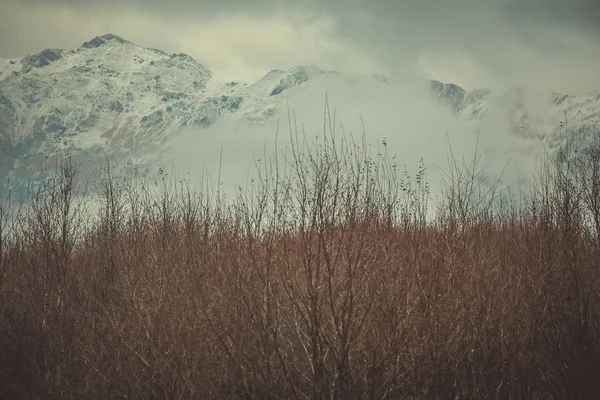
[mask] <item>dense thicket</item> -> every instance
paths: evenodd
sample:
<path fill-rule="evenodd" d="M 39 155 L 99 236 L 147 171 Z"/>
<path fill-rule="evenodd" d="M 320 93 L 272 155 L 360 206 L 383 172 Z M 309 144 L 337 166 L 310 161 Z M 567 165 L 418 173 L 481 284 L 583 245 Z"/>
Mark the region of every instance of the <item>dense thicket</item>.
<path fill-rule="evenodd" d="M 55 176 L 36 190 L 30 205 L 17 207 L 4 197 L 0 212 L 0 398 L 151 399 L 268 398 L 331 399 L 591 399 L 600 397 L 600 150 L 598 142 L 569 160 L 541 168 L 536 185 L 514 194 L 481 186 L 477 158 L 465 163 L 450 156 L 441 199 L 432 200 L 422 165 L 414 178 L 398 170 L 382 143 L 380 154 L 371 157 L 364 142 L 356 143 L 329 130 L 319 139 L 310 143 L 292 133 L 292 147 L 265 155 L 257 166 L 256 178 L 233 199 L 162 172 L 154 181 L 116 172 L 108 162 L 97 177 L 96 208 L 78 194 L 78 172 L 68 157 L 59 162 Z"/>

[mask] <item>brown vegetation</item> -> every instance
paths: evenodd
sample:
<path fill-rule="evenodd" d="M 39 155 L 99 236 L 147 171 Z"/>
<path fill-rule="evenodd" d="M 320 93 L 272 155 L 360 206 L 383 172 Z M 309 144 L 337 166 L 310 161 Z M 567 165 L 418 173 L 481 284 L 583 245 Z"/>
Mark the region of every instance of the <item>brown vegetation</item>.
<path fill-rule="evenodd" d="M 59 165 L 57 177 L 38 189 L 29 207 L 14 208 L 4 199 L 0 213 L 0 398 L 152 399 L 269 398 L 328 399 L 591 399 L 600 397 L 600 158 L 596 146 L 566 166 L 550 165 L 527 195 L 511 196 L 495 191 L 479 192 L 477 160 L 463 164 L 450 157 L 443 200 L 432 205 L 422 167 L 414 180 L 399 172 L 385 151 L 371 159 L 365 144 L 337 138 L 329 128 L 326 136 L 309 145 L 293 133 L 293 146 L 260 161 L 256 180 L 233 200 L 162 174 L 154 181 L 117 175 L 108 162 L 97 180 L 102 205 L 97 219 L 77 195 L 77 172 L 68 158 Z"/>

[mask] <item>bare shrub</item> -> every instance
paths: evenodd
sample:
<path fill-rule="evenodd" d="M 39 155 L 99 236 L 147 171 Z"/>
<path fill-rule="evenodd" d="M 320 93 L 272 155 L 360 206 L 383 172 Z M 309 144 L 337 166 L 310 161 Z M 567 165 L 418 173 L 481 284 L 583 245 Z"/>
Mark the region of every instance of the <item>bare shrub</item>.
<path fill-rule="evenodd" d="M 433 211 L 423 162 L 414 177 L 399 170 L 384 141 L 372 153 L 363 135 L 359 141 L 349 132 L 336 132 L 335 116 L 326 111 L 323 133 L 313 140 L 290 123 L 291 146 L 266 151 L 257 162 L 255 178 L 231 200 L 201 182 L 199 187 L 162 169 L 156 177 L 141 176 L 131 169 L 122 173 L 109 161 L 102 165 L 95 182 L 97 208 L 91 209 L 79 194 L 77 170 L 68 157 L 59 163 L 54 174 L 36 192 L 29 207 L 13 208 L 6 198 L 0 204 L 0 394 L 8 398 L 247 398 L 374 399 L 378 398 L 441 399 L 493 398 L 512 399 L 590 399 L 600 395 L 595 373 L 600 369 L 598 154 L 594 147 L 569 163 L 547 163 L 535 185 L 517 196 L 482 187 L 480 158 L 459 161 L 450 151 L 442 200 Z"/>

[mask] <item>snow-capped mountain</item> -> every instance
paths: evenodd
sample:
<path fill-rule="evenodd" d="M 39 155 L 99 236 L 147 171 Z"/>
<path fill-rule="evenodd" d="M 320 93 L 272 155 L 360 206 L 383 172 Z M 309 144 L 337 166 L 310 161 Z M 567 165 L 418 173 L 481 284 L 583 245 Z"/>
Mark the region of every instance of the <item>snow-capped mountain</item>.
<path fill-rule="evenodd" d="M 23 173 L 57 151 L 67 148 L 85 155 L 110 154 L 127 158 L 142 158 L 164 145 L 170 135 L 185 127 L 207 128 L 232 118 L 241 118 L 252 124 L 260 124 L 270 120 L 285 106 L 288 96 L 312 85 L 317 87 L 327 80 L 344 79 L 350 84 L 357 80 L 366 80 L 373 85 L 388 85 L 388 79 L 380 76 L 354 77 L 313 67 L 300 66 L 287 70 L 273 70 L 254 83 L 216 81 L 209 70 L 186 54 L 168 54 L 160 50 L 141 47 L 110 33 L 84 43 L 75 50 L 48 49 L 21 59 L 0 60 L 0 177 Z M 525 93 L 520 89 L 498 94 L 486 89 L 467 91 L 454 84 L 431 81 L 431 92 L 453 113 L 475 123 L 484 120 L 486 115 L 498 111 L 507 116 L 512 129 L 524 135 L 547 135 L 549 142 L 560 142 L 560 124 L 566 112 L 587 127 L 600 126 L 600 93 L 582 97 L 555 94 L 549 99 L 543 118 L 534 117 L 528 110 Z"/>
<path fill-rule="evenodd" d="M 214 81 L 210 71 L 186 54 L 167 54 L 163 51 L 138 46 L 115 35 L 108 34 L 94 39 L 73 50 L 49 49 L 17 60 L 0 60 L 0 175 L 6 176 L 7 172 L 25 168 L 60 149 L 68 148 L 86 154 L 95 154 L 108 151 L 113 155 L 129 157 L 140 157 L 162 145 L 171 133 L 187 126 L 206 128 L 234 114 L 256 123 L 264 122 L 284 104 L 285 91 L 308 81 L 337 74 L 310 67 L 298 67 L 285 71 L 273 70 L 255 84 Z"/>
<path fill-rule="evenodd" d="M 522 88 L 515 88 L 503 93 L 497 93 L 488 89 L 479 89 L 468 91 L 452 83 L 443 83 L 432 79 L 431 84 L 432 92 L 450 111 L 466 120 L 476 123 L 483 121 L 493 113 L 500 114 L 508 124 L 511 131 L 525 137 L 538 138 L 544 141 L 548 148 L 557 150 L 565 146 L 568 139 L 582 146 L 600 129 L 600 92 L 591 93 L 581 97 L 553 92 L 540 95 L 534 99 L 535 105 L 528 104 L 528 92 Z"/>

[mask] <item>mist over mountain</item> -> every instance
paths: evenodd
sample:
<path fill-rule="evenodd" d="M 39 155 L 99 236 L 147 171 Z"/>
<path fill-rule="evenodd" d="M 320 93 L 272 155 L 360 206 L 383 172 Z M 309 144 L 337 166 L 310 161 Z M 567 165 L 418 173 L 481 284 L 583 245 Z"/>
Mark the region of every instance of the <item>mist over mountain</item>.
<path fill-rule="evenodd" d="M 553 153 L 566 146 L 568 139 L 584 147 L 586 138 L 600 125 L 600 92 L 577 96 L 549 91 L 542 93 L 518 87 L 502 93 L 483 88 L 467 91 L 457 85 L 413 76 L 355 76 L 336 71 L 326 71 L 314 66 L 300 66 L 285 70 L 273 70 L 256 82 L 217 81 L 211 71 L 186 54 L 168 54 L 160 50 L 142 47 L 113 34 L 92 38 L 74 50 L 47 49 L 20 59 L 0 59 L 0 174 L 1 178 L 26 176 L 39 170 L 48 159 L 65 150 L 73 154 L 87 172 L 96 167 L 98 158 L 107 156 L 119 162 L 151 166 L 170 163 L 184 171 L 198 171 L 204 166 L 223 169 L 223 176 L 236 185 L 242 183 L 257 156 L 277 138 L 279 145 L 285 146 L 289 137 L 289 121 L 310 137 L 323 133 L 324 98 L 327 93 L 331 111 L 336 113 L 336 128 L 359 136 L 364 126 L 369 143 L 389 143 L 388 151 L 397 155 L 401 165 L 413 168 L 421 157 L 434 169 L 444 163 L 449 142 L 457 154 L 470 154 L 479 138 L 479 146 L 492 175 L 505 171 L 506 184 L 513 183 L 522 175 L 529 175 L 544 152 Z"/>

